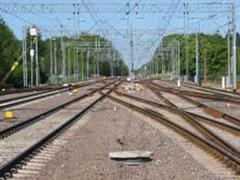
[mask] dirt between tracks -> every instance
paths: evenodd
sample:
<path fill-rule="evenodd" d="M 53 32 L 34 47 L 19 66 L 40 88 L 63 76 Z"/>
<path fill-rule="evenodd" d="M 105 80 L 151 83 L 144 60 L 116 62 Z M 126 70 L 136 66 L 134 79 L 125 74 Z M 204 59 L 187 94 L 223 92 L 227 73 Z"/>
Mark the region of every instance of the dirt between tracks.
<path fill-rule="evenodd" d="M 213 175 L 208 172 L 188 154 L 184 152 L 181 148 L 155 128 L 144 121 L 133 115 L 130 111 L 126 111 L 123 107 L 114 105 L 110 101 L 106 100 L 96 106 L 91 112 L 86 115 L 89 120 L 77 130 L 71 140 L 41 171 L 35 179 L 42 180 L 93 180 L 97 179 L 108 180 L 126 180 L 134 179 L 139 180 L 144 179 L 148 180 L 163 179 L 177 179 L 182 180 L 191 179 L 216 179 Z M 127 166 L 115 161 L 109 159 L 108 154 L 113 151 L 121 151 L 124 150 L 148 150 L 154 152 L 153 161 L 137 166 Z"/>

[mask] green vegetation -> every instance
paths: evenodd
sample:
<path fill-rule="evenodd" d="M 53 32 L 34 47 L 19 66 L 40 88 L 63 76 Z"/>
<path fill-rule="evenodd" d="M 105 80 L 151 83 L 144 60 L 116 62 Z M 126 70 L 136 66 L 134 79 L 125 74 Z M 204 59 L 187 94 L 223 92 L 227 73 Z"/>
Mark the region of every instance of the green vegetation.
<path fill-rule="evenodd" d="M 0 19 L 0 79 L 1 81 L 10 70 L 15 61 L 16 61 L 21 54 L 21 42 L 16 38 L 11 30 L 10 30 L 2 19 Z M 11 76 L 9 80 L 13 80 L 14 78 L 15 77 L 12 77 L 17 75 L 19 71 L 18 71 Z M 18 79 L 14 80 L 16 83 L 17 85 Z"/>
<path fill-rule="evenodd" d="M 23 87 L 22 58 L 21 60 L 22 52 L 22 42 L 15 37 L 13 33 L 6 24 L 2 18 L 0 21 L 0 83 L 4 78 L 10 72 L 13 65 L 18 59 L 20 59 L 18 67 L 13 71 L 7 79 L 4 85 L 8 87 Z M 99 60 L 99 69 L 100 75 L 105 76 L 111 76 L 109 58 L 106 57 L 107 51 L 104 47 L 108 44 L 108 47 L 115 56 L 117 60 L 114 65 L 114 75 L 126 76 L 128 72 L 128 68 L 125 64 L 120 54 L 112 45 L 108 40 L 102 37 L 98 37 L 101 42 L 101 46 L 99 52 L 100 55 Z M 43 40 L 40 34 L 39 39 L 39 57 L 40 69 L 41 83 L 46 83 L 50 82 L 50 39 Z M 87 43 L 94 45 L 96 37 L 95 35 L 81 34 L 78 38 L 68 37 L 62 37 L 64 42 L 67 44 L 66 51 L 66 60 L 70 59 L 71 72 L 71 74 L 73 70 L 74 48 L 82 46 L 82 44 Z M 61 73 L 62 54 L 61 49 L 61 42 L 60 44 L 61 37 L 55 37 L 54 43 L 55 43 L 57 47 L 57 51 L 58 75 L 62 74 Z M 84 64 L 83 73 L 85 77 L 86 73 L 86 61 L 87 53 L 86 49 L 80 49 L 79 60 L 79 73 L 81 76 L 81 65 Z M 94 72 L 94 62 L 96 62 L 96 54 L 94 49 L 92 48 L 90 52 L 89 62 L 90 76 L 93 76 Z M 30 76 L 30 61 L 29 48 L 27 53 L 29 78 Z M 71 52 L 70 58 L 67 53 L 69 48 Z M 28 41 L 27 47 L 30 47 L 29 37 L 27 37 Z M 73 79 L 73 77 L 70 78 Z"/>
<path fill-rule="evenodd" d="M 228 53 L 227 44 L 227 37 L 223 37 L 218 34 L 214 34 L 210 35 L 201 33 L 199 36 L 199 49 L 200 53 L 199 55 L 200 71 L 200 75 L 203 76 L 204 64 L 204 60 L 208 61 L 207 62 L 208 76 L 210 80 L 220 80 L 221 77 L 227 75 L 227 51 Z M 174 39 L 180 42 L 180 47 L 181 69 L 181 75 L 184 75 L 186 71 L 186 66 L 185 39 L 183 34 L 174 34 L 163 37 L 163 43 L 167 45 Z M 196 46 L 195 41 L 195 34 L 191 34 L 188 36 L 189 58 L 189 74 L 190 78 L 193 78 L 195 74 L 195 50 Z M 239 61 L 240 57 L 240 36 L 238 32 L 237 37 L 237 56 L 238 62 L 237 67 L 238 75 L 240 72 L 240 65 Z M 159 64 L 159 73 L 161 73 L 161 58 L 158 51 L 156 51 L 151 61 L 152 64 L 158 62 Z M 148 69 L 150 69 L 150 61 L 147 65 Z M 140 70 L 143 70 L 144 65 Z"/>

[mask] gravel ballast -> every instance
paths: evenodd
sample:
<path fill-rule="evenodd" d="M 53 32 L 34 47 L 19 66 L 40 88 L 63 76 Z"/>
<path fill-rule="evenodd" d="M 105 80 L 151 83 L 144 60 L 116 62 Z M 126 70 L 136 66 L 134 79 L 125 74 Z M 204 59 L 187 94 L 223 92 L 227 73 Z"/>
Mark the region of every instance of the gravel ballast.
<path fill-rule="evenodd" d="M 39 180 L 69 180 L 84 179 L 82 180 L 103 179 L 105 180 L 146 179 L 152 180 L 159 179 L 217 179 L 180 147 L 154 127 L 121 106 L 112 103 L 107 99 L 97 105 L 82 118 L 88 118 L 88 121 L 76 131 L 71 139 L 61 151 L 51 160 L 46 165 L 35 178 Z M 153 161 L 142 164 L 138 166 L 127 166 L 119 162 L 109 159 L 108 154 L 115 151 L 137 151 L 153 151 Z"/>

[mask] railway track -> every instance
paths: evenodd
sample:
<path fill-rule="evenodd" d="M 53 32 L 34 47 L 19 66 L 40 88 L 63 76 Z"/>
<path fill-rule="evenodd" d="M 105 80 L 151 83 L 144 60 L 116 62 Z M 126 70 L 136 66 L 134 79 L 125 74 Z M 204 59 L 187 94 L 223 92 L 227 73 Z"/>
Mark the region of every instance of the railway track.
<path fill-rule="evenodd" d="M 83 115 L 97 103 L 100 101 L 117 86 L 120 82 L 115 81 L 105 85 L 100 88 L 91 91 L 81 97 L 74 100 L 63 105 L 57 109 L 53 110 L 47 114 L 43 114 L 43 116 L 29 122 L 30 124 L 26 125 L 25 128 L 19 129 L 13 133 L 9 132 L 8 136 L 4 136 L 4 139 L 0 139 L 0 177 L 3 179 L 10 177 L 20 168 L 26 164 L 32 156 L 33 156 L 37 153 L 60 134 L 62 133 L 75 123 Z M 103 93 L 98 93 L 100 91 Z"/>
<path fill-rule="evenodd" d="M 202 116 L 197 116 L 197 117 L 191 114 L 184 110 L 172 105 L 171 105 L 169 109 L 168 107 L 163 105 L 161 106 L 157 103 L 153 103 L 147 108 L 152 108 L 153 104 L 156 106 L 168 111 L 169 112 L 164 112 L 167 117 L 169 113 L 173 113 L 183 118 L 187 122 L 182 122 L 181 124 L 191 125 L 193 127 L 202 134 L 207 137 L 214 141 L 220 145 L 224 148 L 228 149 L 228 150 L 237 155 L 240 155 L 240 151 L 238 149 L 240 146 L 239 138 L 240 136 L 240 129 L 236 126 L 230 126 L 224 123 L 219 123 L 215 120 L 207 118 L 203 118 L 203 121 L 201 117 Z M 144 99 L 138 98 L 138 101 L 150 105 Z M 228 135 L 229 139 L 226 139 L 226 133 L 229 133 Z M 206 119 L 208 123 L 209 122 L 213 122 L 211 123 L 206 125 Z M 221 127 L 221 129 L 214 129 L 217 127 Z M 214 126 L 212 125 L 214 122 Z M 224 136 L 220 135 L 224 134 Z M 181 118 L 180 120 L 177 121 L 181 121 Z M 127 97 L 130 98 L 130 96 Z M 195 119 L 198 118 L 198 120 Z M 122 95 L 124 94 L 119 94 Z M 231 143 L 228 142 L 230 141 Z M 229 132 L 230 129 L 230 133 Z"/>
<path fill-rule="evenodd" d="M 167 88 L 168 88 L 180 94 L 181 94 L 198 98 L 214 100 L 215 101 L 219 101 L 231 103 L 235 104 L 239 104 L 240 102 L 240 96 L 236 95 L 238 94 L 229 93 L 225 93 L 225 91 L 222 93 L 217 92 L 213 91 L 204 91 L 200 89 L 196 88 L 195 88 L 194 84 L 192 89 L 192 86 L 185 86 L 185 83 L 182 83 L 182 88 L 178 88 L 172 81 L 164 80 L 160 80 L 159 82 L 164 84 L 164 87 L 166 84 Z M 154 81 L 155 80 L 151 81 L 154 82 Z M 200 87 L 201 89 L 201 86 Z"/>
<path fill-rule="evenodd" d="M 217 127 L 222 128 L 225 130 L 234 134 L 234 133 L 238 133 L 240 137 L 240 127 L 230 124 L 224 123 L 226 122 L 221 122 L 212 118 L 203 116 L 199 114 L 194 113 L 186 111 L 185 112 L 193 117 L 198 121 L 202 121 L 208 124 L 210 124 L 214 126 L 219 126 Z M 179 114 L 178 109 L 172 106 L 168 106 L 163 104 L 152 101 L 147 99 L 134 96 L 124 93 L 123 93 L 119 91 L 113 91 L 120 96 L 123 96 L 134 100 L 140 102 L 145 103 L 149 105 L 154 106 L 154 107 L 164 109 L 170 112 L 177 114 Z"/>
<path fill-rule="evenodd" d="M 230 166 L 235 172 L 239 173 L 240 162 L 239 153 L 228 147 L 232 147 L 235 145 L 231 144 L 234 140 L 239 139 L 239 128 L 234 126 L 230 127 L 227 125 L 222 124 L 215 121 L 213 122 L 215 126 L 220 128 L 226 132 L 231 134 L 232 133 L 238 135 L 233 135 L 234 137 L 231 142 L 226 142 L 222 137 L 214 136 L 216 135 L 215 131 L 211 128 L 209 128 L 209 124 L 207 124 L 208 128 L 205 128 L 205 132 L 201 127 L 206 127 L 206 121 L 200 118 L 196 121 L 197 115 L 193 119 L 194 121 L 200 123 L 200 127 L 195 125 L 191 122 L 189 122 L 189 116 L 187 116 L 176 108 L 170 106 L 164 105 L 157 103 L 141 98 L 132 96 L 114 91 L 119 95 L 108 95 L 108 98 L 129 108 L 136 111 L 141 113 L 172 129 L 195 144 L 204 149 L 209 154 L 214 154 L 218 160 L 222 160 Z M 172 114 L 169 119 L 169 113 L 173 113 Z M 118 98 L 120 94 L 121 98 Z M 211 123 L 210 124 L 213 126 L 213 124 Z"/>
<path fill-rule="evenodd" d="M 195 90 L 195 92 L 188 90 L 178 90 L 171 88 L 171 90 L 175 91 L 175 92 L 180 94 L 194 97 L 199 98 L 206 99 L 210 99 L 215 101 L 219 101 L 226 102 L 234 104 L 239 104 L 240 102 L 240 98 L 228 97 L 228 96 L 212 94 L 209 94 L 197 92 Z"/>
<path fill-rule="evenodd" d="M 240 93 L 236 92 L 235 93 L 228 91 L 215 88 L 205 86 L 201 86 L 190 83 L 184 82 L 183 84 L 188 87 L 189 87 L 200 90 L 207 92 L 213 92 L 219 94 L 227 94 L 236 96 L 240 97 Z"/>
<path fill-rule="evenodd" d="M 63 84 L 59 84 L 57 85 L 51 85 L 45 86 L 47 85 L 40 87 L 25 88 L 15 89 L 5 89 L 1 91 L 0 92 L 0 97 L 6 95 L 16 94 L 16 93 L 18 94 L 30 92 L 36 91 L 35 92 L 41 91 L 45 91 L 54 90 L 61 89 L 65 88 L 61 85 Z M 91 83 L 96 81 L 94 80 L 90 80 L 90 82 L 84 83 L 80 85 L 76 83 L 76 84 L 73 85 L 81 86 L 85 84 Z M 104 80 L 109 80 L 113 78 L 107 78 Z"/>
<path fill-rule="evenodd" d="M 204 93 L 209 93 L 216 96 L 226 98 L 237 98 L 239 101 L 240 97 L 240 93 L 235 93 L 224 90 L 214 88 L 203 86 L 196 85 L 191 83 L 183 82 L 181 82 L 181 85 L 188 88 L 197 90 L 198 91 Z M 175 83 L 173 82 L 175 81 L 164 80 L 160 80 L 171 84 Z M 195 91 L 194 91 L 194 92 L 198 93 Z"/>
<path fill-rule="evenodd" d="M 102 87 L 90 89 L 90 91 L 85 93 L 62 104 L 63 103 L 59 103 L 62 105 L 58 105 L 39 114 L 33 116 L 20 122 L 21 123 L 14 124 L 11 126 L 4 129 L 0 131 L 0 139 L 6 138 L 7 137 L 20 130 L 21 130 L 26 127 L 33 124 L 34 123 L 44 118 L 49 116 L 54 113 L 55 113 L 63 108 L 76 102 L 96 92 L 109 85 L 109 83 L 107 84 L 100 86 Z"/>
<path fill-rule="evenodd" d="M 164 93 L 170 94 L 179 98 L 186 102 L 187 102 L 199 108 L 203 109 L 205 113 L 209 114 L 211 116 L 216 116 L 231 122 L 232 123 L 238 126 L 240 125 L 240 119 L 239 119 L 214 108 L 204 104 L 198 101 L 194 100 L 190 98 L 185 95 L 180 94 L 168 88 L 162 86 L 158 84 L 151 82 L 149 82 L 147 86 L 158 96 L 164 99 L 167 104 L 172 105 L 171 101 L 170 101 L 161 94 L 161 92 Z"/>
<path fill-rule="evenodd" d="M 152 81 L 155 85 L 158 84 L 158 85 L 161 84 L 165 86 L 165 88 L 167 88 L 174 92 L 179 94 L 202 99 L 211 100 L 219 102 L 224 102 L 239 105 L 240 101 L 240 96 L 238 96 L 235 94 L 230 95 L 228 94 L 222 94 L 214 92 L 203 91 L 189 87 L 185 87 L 184 84 L 182 88 L 178 88 L 176 85 L 171 82 L 165 80 L 161 80 L 160 83 L 159 83 Z"/>
<path fill-rule="evenodd" d="M 7 108 L 21 104 L 27 103 L 30 102 L 41 99 L 54 95 L 65 92 L 69 91 L 67 87 L 61 87 L 56 90 L 54 89 L 50 89 L 50 91 L 39 92 L 26 95 L 17 97 L 10 98 L 8 99 L 0 100 L 0 110 L 6 108 Z M 74 88 L 79 88 L 89 86 L 95 83 L 98 83 L 105 82 L 105 80 L 101 80 L 99 81 L 89 82 L 79 85 L 75 85 Z"/>
<path fill-rule="evenodd" d="M 0 96 L 8 95 L 18 93 L 23 93 L 35 91 L 37 92 L 39 91 L 52 90 L 50 89 L 62 88 L 58 86 L 51 86 L 49 87 L 48 85 L 48 87 L 32 88 L 15 89 L 10 90 L 8 89 L 4 91 L 0 91 Z"/>

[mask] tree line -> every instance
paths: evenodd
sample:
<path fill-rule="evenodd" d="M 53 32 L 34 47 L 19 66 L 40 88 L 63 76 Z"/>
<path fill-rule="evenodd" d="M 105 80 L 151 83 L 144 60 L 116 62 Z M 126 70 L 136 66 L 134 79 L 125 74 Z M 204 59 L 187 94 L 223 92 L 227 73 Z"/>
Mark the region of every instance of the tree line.
<path fill-rule="evenodd" d="M 228 39 L 227 35 L 223 36 L 217 33 L 213 34 L 207 34 L 201 33 L 198 35 L 199 43 L 199 66 L 200 76 L 203 77 L 205 71 L 207 71 L 208 79 L 213 80 L 220 81 L 222 76 L 227 76 L 228 60 Z M 173 34 L 165 36 L 162 40 L 162 44 L 168 45 L 171 41 L 175 40 L 180 43 L 180 57 L 181 67 L 180 71 L 182 76 L 186 74 L 186 40 L 184 34 Z M 188 34 L 188 56 L 189 61 L 188 65 L 189 69 L 189 75 L 192 80 L 196 72 L 196 67 L 195 69 L 196 63 L 195 64 L 196 56 L 196 34 Z M 143 72 L 145 67 L 149 70 L 151 65 L 156 65 L 157 62 L 159 66 L 158 73 L 161 73 L 161 66 L 162 68 L 161 60 L 161 56 L 159 56 L 159 50 L 158 52 L 159 46 L 153 56 L 150 62 L 142 66 L 138 71 Z M 240 65 L 239 61 L 240 57 L 240 34 L 237 33 L 237 68 L 238 76 L 240 73 Z M 156 73 L 156 70 L 153 72 Z"/>
<path fill-rule="evenodd" d="M 95 49 L 91 47 L 89 59 L 89 74 L 92 78 L 94 74 L 94 66 L 96 66 L 96 58 L 100 59 L 99 60 L 99 72 L 101 76 L 110 76 L 112 70 L 115 76 L 126 76 L 128 73 L 128 68 L 124 62 L 119 52 L 113 47 L 111 42 L 106 39 L 106 38 L 95 35 L 84 34 L 80 34 L 76 37 L 66 36 L 62 37 L 60 36 L 54 37 L 54 41 L 56 49 L 57 69 L 57 73 L 59 77 L 61 75 L 62 59 L 61 40 L 63 40 L 66 46 L 65 51 L 66 57 L 67 65 L 71 66 L 70 70 L 71 72 L 71 77 L 69 77 L 68 82 L 72 81 L 73 79 L 74 60 L 75 56 L 79 56 L 78 58 L 79 69 L 77 70 L 79 74 L 84 74 L 84 77 L 86 77 L 86 69 L 87 47 L 83 48 L 79 48 L 79 53 L 80 54 L 76 55 L 75 49 L 80 46 L 83 47 L 82 44 L 94 44 L 97 36 L 101 43 L 100 45 L 98 57 L 96 56 Z M 12 30 L 8 27 L 3 19 L 0 19 L 0 81 L 10 72 L 13 67 L 15 62 L 19 60 L 22 56 L 22 41 L 18 39 L 14 34 Z M 43 84 L 51 82 L 50 72 L 51 46 L 51 39 L 42 39 L 40 34 L 38 38 L 39 56 L 40 71 L 41 83 Z M 10 87 L 23 87 L 23 68 L 22 59 L 20 59 L 19 64 L 9 76 L 3 86 Z M 30 58 L 29 49 L 27 50 L 28 68 L 28 74 L 30 74 Z M 30 38 L 28 35 L 27 40 L 27 46 L 30 47 Z M 111 61 L 113 57 L 114 54 L 115 61 Z M 30 75 L 28 75 L 28 81 L 30 81 Z M 113 68 L 111 70 L 111 63 L 113 64 Z M 71 52 L 69 55 L 66 53 L 70 51 Z M 106 53 L 110 52 L 110 56 Z M 108 48 L 105 48 L 106 44 Z M 84 68 L 80 67 L 84 65 Z"/>

